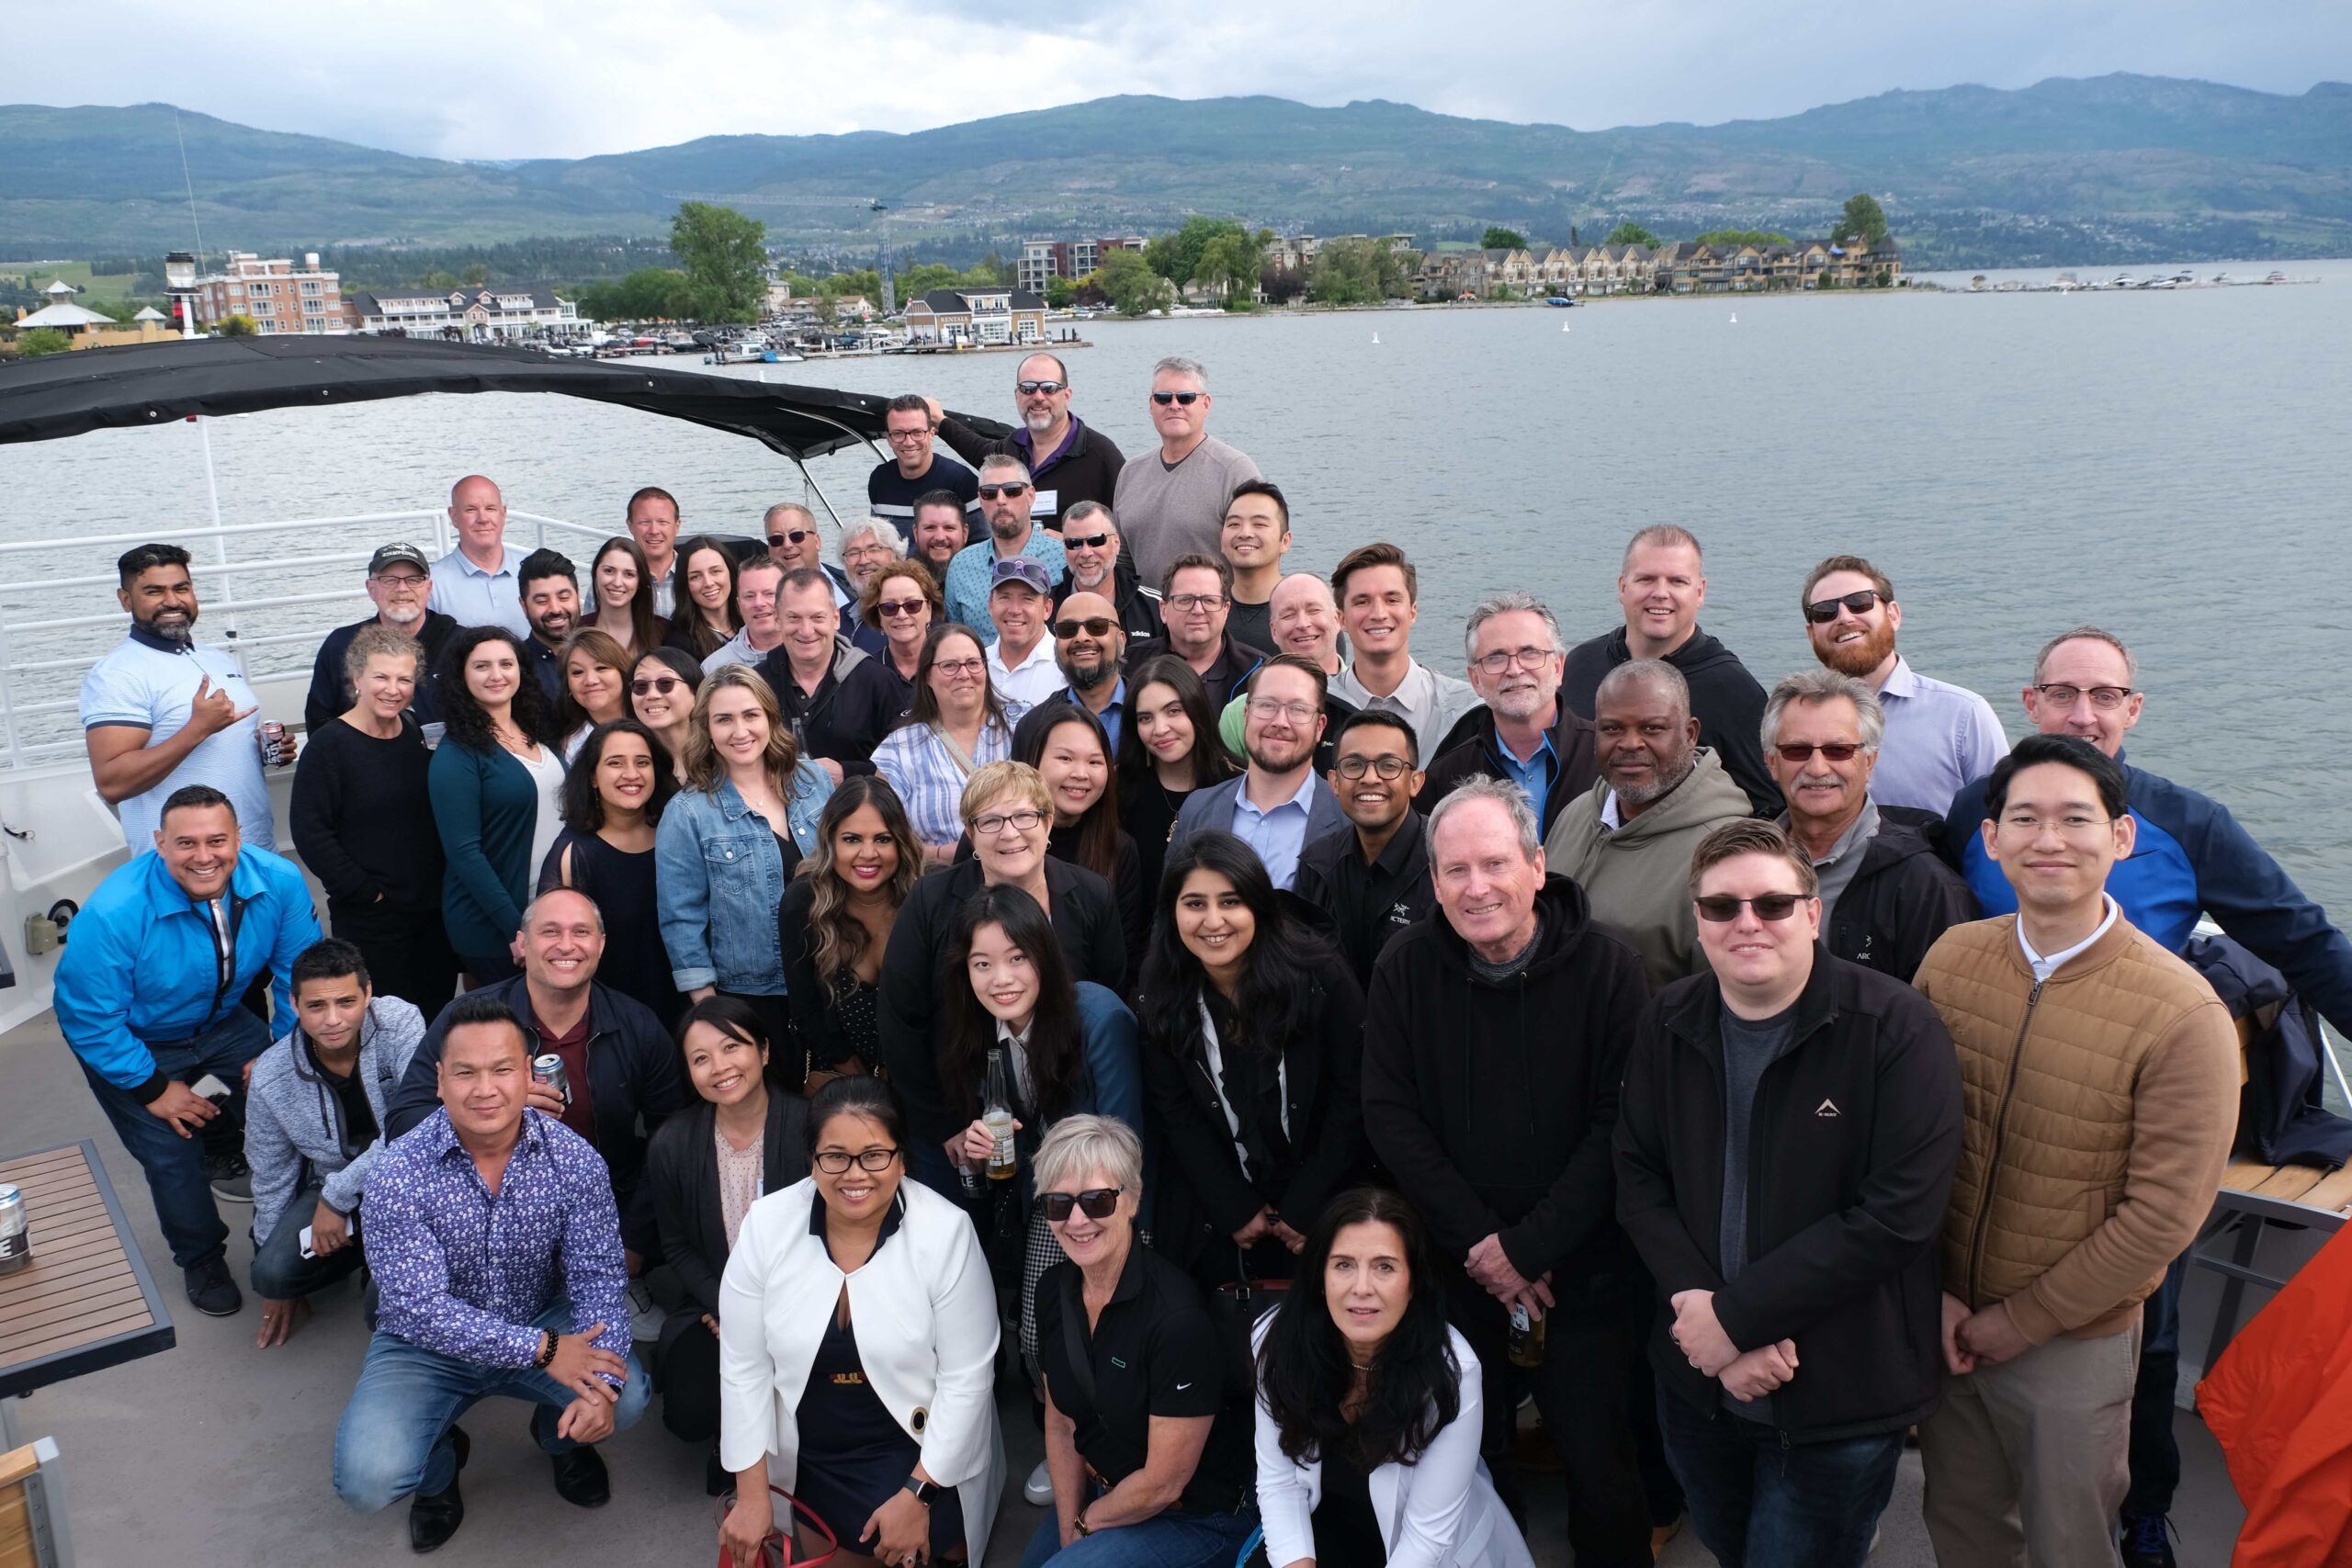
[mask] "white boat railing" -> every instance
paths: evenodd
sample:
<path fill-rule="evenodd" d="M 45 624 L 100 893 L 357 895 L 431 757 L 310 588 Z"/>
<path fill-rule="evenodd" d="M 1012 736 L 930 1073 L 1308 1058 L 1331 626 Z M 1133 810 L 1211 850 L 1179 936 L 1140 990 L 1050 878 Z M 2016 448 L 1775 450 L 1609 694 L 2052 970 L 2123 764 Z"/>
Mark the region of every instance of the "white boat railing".
<path fill-rule="evenodd" d="M 345 605 L 357 613 L 368 601 L 358 579 L 376 547 L 397 539 L 417 543 L 436 559 L 453 547 L 446 512 L 422 509 L 0 543 L 0 770 L 26 769 L 84 755 L 78 727 L 56 716 L 78 711 L 78 679 L 117 642 L 127 622 L 113 595 L 119 580 L 113 570 L 75 570 L 74 558 L 159 540 L 190 549 L 205 640 L 237 650 L 256 689 L 308 680 L 315 649 L 343 615 L 282 614 Z M 520 510 L 508 511 L 508 540 L 535 547 L 602 542 L 612 531 Z M 231 542 L 290 532 L 302 536 L 299 552 L 232 556 Z M 346 586 L 310 586 L 331 580 L 339 569 L 351 569 Z M 47 575 L 41 563 L 64 559 L 65 575 Z M 347 539 L 351 547 L 321 550 L 319 543 Z M 273 650 L 302 649 L 293 660 Z M 59 613 L 77 602 L 88 609 Z"/>

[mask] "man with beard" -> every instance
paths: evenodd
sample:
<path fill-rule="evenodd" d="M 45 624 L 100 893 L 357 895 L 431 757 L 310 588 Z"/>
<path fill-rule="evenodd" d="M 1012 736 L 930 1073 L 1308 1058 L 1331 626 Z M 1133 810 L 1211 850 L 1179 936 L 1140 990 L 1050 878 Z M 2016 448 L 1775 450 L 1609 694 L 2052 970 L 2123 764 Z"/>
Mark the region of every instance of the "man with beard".
<path fill-rule="evenodd" d="M 314 661 L 312 680 L 305 703 L 305 728 L 312 734 L 350 708 L 355 699 L 344 660 L 353 639 L 366 626 L 379 625 L 419 639 L 422 649 L 416 690 L 410 708 L 422 724 L 439 717 L 433 680 L 441 654 L 458 626 L 453 618 L 426 607 L 430 584 L 428 558 L 413 544 L 395 543 L 378 547 L 368 562 L 365 589 L 377 608 L 377 615 L 329 633 Z"/>
<path fill-rule="evenodd" d="M 1054 663 L 1067 684 L 1039 702 L 1014 729 L 1014 754 L 1024 754 L 1023 743 L 1029 733 L 1051 723 L 1055 708 L 1069 703 L 1084 706 L 1103 724 L 1111 747 L 1111 761 L 1115 763 L 1122 738 L 1126 687 L 1121 667 L 1127 640 L 1111 601 L 1097 592 L 1070 592 L 1057 606 L 1050 627 L 1054 642 Z"/>
<path fill-rule="evenodd" d="M 526 556 L 517 570 L 520 601 L 531 630 L 524 645 L 530 654 L 533 671 L 550 705 L 562 694 L 564 675 L 559 649 L 579 620 L 581 607 L 576 569 L 569 558 L 559 552 L 542 547 Z"/>
<path fill-rule="evenodd" d="M 1329 785 L 1314 773 L 1313 760 L 1324 729 L 1325 675 L 1306 660 L 1279 655 L 1260 665 L 1249 682 L 1245 733 L 1246 771 L 1237 778 L 1193 791 L 1182 807 L 1169 840 L 1168 855 L 1171 860 L 1190 835 L 1207 830 L 1229 831 L 1255 850 L 1277 888 L 1291 889 L 1303 849 L 1328 835 L 1351 831 L 1351 825 Z"/>
<path fill-rule="evenodd" d="M 973 542 L 968 536 L 966 507 L 952 491 L 933 491 L 918 498 L 913 507 L 912 538 L 908 556 L 923 563 L 935 581 L 943 581 L 956 555 Z"/>
<path fill-rule="evenodd" d="M 1336 680 L 1345 669 L 1340 651 L 1340 615 L 1329 584 L 1317 575 L 1301 572 L 1281 578 L 1268 602 L 1272 640 L 1266 645 L 1271 651 L 1296 655 L 1322 669 L 1328 678 Z M 1317 773 L 1329 775 L 1336 761 L 1335 743 L 1343 723 L 1359 710 L 1356 705 L 1327 687 L 1324 708 L 1326 721 L 1325 739 L 1317 748 L 1315 766 Z M 1244 743 L 1246 697 L 1237 695 L 1225 705 L 1219 716 L 1219 735 L 1228 751 L 1240 756 Z"/>
<path fill-rule="evenodd" d="M 1800 599 L 1809 641 L 1823 666 L 1864 681 L 1877 695 L 1884 715 L 1885 737 L 1871 783 L 1871 794 L 1881 805 L 1920 809 L 1941 816 L 1963 784 L 1987 775 L 2009 748 L 2003 729 L 1985 698 L 1965 688 L 1917 674 L 1895 649 L 1902 614 L 1886 576 L 1862 558 L 1841 554 L 1824 560 L 1808 574 Z"/>
<path fill-rule="evenodd" d="M 985 524 L 977 502 L 977 475 L 962 464 L 935 453 L 935 420 L 928 400 L 915 393 L 892 398 L 885 411 L 886 436 L 892 456 L 870 471 L 866 484 L 870 511 L 897 529 L 902 541 L 911 544 L 915 502 L 943 490 L 964 502 L 970 532 L 966 543 L 979 543 L 985 536 Z"/>
<path fill-rule="evenodd" d="M 1481 776 L 1508 780 L 1526 793 L 1542 830 L 1548 831 L 1565 805 L 1589 789 L 1597 773 L 1593 728 L 1560 698 L 1564 647 L 1556 620 L 1540 598 L 1514 590 L 1492 596 L 1472 610 L 1464 637 L 1470 682 L 1484 704 L 1464 715 L 1442 739 L 1414 805 L 1425 812 L 1466 777 Z"/>
<path fill-rule="evenodd" d="M 1069 510 L 1083 500 L 1112 505 L 1125 458 L 1114 443 L 1070 412 L 1071 388 L 1069 372 L 1057 355 L 1041 351 L 1023 357 L 1017 369 L 1014 389 L 1021 426 L 1005 438 L 991 440 L 944 414 L 935 399 L 924 400 L 938 436 L 968 463 L 982 464 L 989 456 L 1006 455 L 1013 457 L 1035 482 L 1029 513 L 1045 532 L 1058 536 Z"/>
<path fill-rule="evenodd" d="M 966 626 L 985 647 L 994 642 L 998 635 L 987 609 L 997 561 L 1024 557 L 1044 564 L 1049 582 L 1066 568 L 1066 556 L 1060 540 L 1039 526 L 1032 514 L 1030 498 L 1036 486 L 1019 457 L 996 453 L 981 462 L 978 494 L 989 527 L 989 539 L 960 549 L 949 563 L 943 583 L 945 620 Z"/>
<path fill-rule="evenodd" d="M 1749 815 L 1747 797 L 1712 748 L 1701 747 L 1688 686 L 1679 670 L 1663 660 L 1637 660 L 1611 670 L 1594 694 L 1598 781 L 1563 809 L 1545 839 L 1546 863 L 1587 891 L 1594 919 L 1618 930 L 1644 957 L 1654 986 L 1663 987 L 1705 967 L 1688 888 L 1688 872 L 1695 847 L 1715 826 Z"/>
<path fill-rule="evenodd" d="M 1062 539 L 1068 567 L 1055 588 L 1056 610 L 1070 592 L 1083 591 L 1102 595 L 1112 602 L 1124 632 L 1130 639 L 1159 637 L 1164 629 L 1156 594 L 1145 592 L 1132 563 L 1125 559 L 1117 519 L 1108 506 L 1087 501 L 1065 512 Z"/>
<path fill-rule="evenodd" d="M 528 637 L 530 627 L 520 603 L 518 570 L 525 552 L 504 542 L 506 507 L 498 486 L 485 477 L 471 474 L 453 486 L 447 515 L 458 541 L 456 548 L 432 564 L 429 608 L 451 615 L 460 626 L 502 626 L 519 637 Z"/>
<path fill-rule="evenodd" d="M 88 671 L 80 689 L 79 713 L 94 781 L 101 796 L 118 808 L 126 841 L 134 855 L 151 847 L 164 801 L 186 785 L 209 785 L 225 795 L 234 810 L 242 840 L 248 847 L 274 851 L 273 818 L 258 739 L 258 703 L 234 652 L 197 643 L 192 635 L 199 612 L 187 549 L 154 542 L 135 547 L 119 558 L 119 602 L 132 618 L 128 636 Z M 276 763 L 292 760 L 288 743 Z"/>

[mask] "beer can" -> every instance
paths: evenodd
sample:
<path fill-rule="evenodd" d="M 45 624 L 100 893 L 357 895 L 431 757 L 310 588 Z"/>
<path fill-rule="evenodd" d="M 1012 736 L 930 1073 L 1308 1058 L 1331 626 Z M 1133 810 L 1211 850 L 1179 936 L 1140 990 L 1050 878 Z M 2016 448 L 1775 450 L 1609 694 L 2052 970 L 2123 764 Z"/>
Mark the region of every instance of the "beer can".
<path fill-rule="evenodd" d="M 284 724 L 277 721 L 263 720 L 257 727 L 257 743 L 265 767 L 279 766 L 285 759 L 282 754 L 286 747 L 287 732 Z"/>
<path fill-rule="evenodd" d="M 29 1236 L 23 1197 L 19 1189 L 13 1185 L 0 1184 L 0 1275 L 13 1273 L 28 1266 L 32 1261 Z"/>
<path fill-rule="evenodd" d="M 536 1081 L 549 1085 L 568 1109 L 571 1102 L 567 1072 L 561 1056 L 553 1053 L 537 1056 L 532 1063 L 532 1075 Z"/>

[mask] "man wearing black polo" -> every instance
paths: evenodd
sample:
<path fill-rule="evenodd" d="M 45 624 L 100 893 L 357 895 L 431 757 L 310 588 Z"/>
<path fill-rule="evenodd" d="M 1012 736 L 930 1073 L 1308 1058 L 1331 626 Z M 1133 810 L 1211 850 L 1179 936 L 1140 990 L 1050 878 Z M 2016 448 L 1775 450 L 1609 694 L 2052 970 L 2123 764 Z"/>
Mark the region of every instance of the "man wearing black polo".
<path fill-rule="evenodd" d="M 916 502 L 943 490 L 957 497 L 966 509 L 968 544 L 986 538 L 986 522 L 978 505 L 978 477 L 971 468 L 935 452 L 935 423 L 929 401 L 919 394 L 894 397 L 885 409 L 886 434 L 892 457 L 871 470 L 866 482 L 870 512 L 892 524 L 911 549 Z"/>
<path fill-rule="evenodd" d="M 564 679 L 559 649 L 580 620 L 581 604 L 576 568 L 566 555 L 542 547 L 525 557 L 516 569 L 521 604 L 531 631 L 523 643 L 542 692 L 552 705 L 562 694 Z"/>
<path fill-rule="evenodd" d="M 1012 455 L 1026 468 L 1035 487 L 1031 495 L 1031 516 L 1035 525 L 1058 537 L 1067 511 L 1082 500 L 1113 505 L 1117 479 L 1125 460 L 1116 445 L 1071 412 L 1070 374 L 1057 355 L 1043 351 L 1025 355 L 1017 367 L 1014 387 L 1020 426 L 1007 438 L 990 439 L 943 413 L 935 400 L 925 400 L 939 437 L 967 461 L 976 465 L 999 453 Z"/>
<path fill-rule="evenodd" d="M 1293 891 L 1329 914 L 1336 923 L 1340 952 L 1367 988 L 1378 955 L 1396 932 L 1429 915 L 1434 903 L 1423 822 L 1411 804 L 1421 784 L 1412 731 L 1402 715 L 1378 710 L 1360 710 L 1350 715 L 1338 728 L 1329 782 L 1354 831 L 1317 840 L 1302 850 Z"/>
<path fill-rule="evenodd" d="M 305 728 L 314 733 L 353 706 L 354 695 L 344 661 L 352 639 L 367 626 L 381 625 L 418 639 L 422 648 L 416 687 L 410 711 L 424 724 L 439 718 L 434 679 L 443 649 L 459 626 L 453 617 L 427 608 L 430 561 L 418 546 L 394 542 L 379 547 L 368 561 L 366 583 L 367 592 L 377 607 L 377 615 L 330 632 L 317 654 L 305 706 Z"/>

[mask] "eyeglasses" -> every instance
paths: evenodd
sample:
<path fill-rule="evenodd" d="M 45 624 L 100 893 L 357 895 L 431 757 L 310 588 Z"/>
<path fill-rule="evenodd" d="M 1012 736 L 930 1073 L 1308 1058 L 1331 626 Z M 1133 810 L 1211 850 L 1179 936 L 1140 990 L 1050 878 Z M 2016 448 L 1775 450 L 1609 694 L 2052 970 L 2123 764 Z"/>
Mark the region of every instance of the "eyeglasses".
<path fill-rule="evenodd" d="M 772 534 L 767 536 L 767 542 L 772 547 L 777 547 L 788 543 L 796 546 L 813 536 L 812 530 L 793 530 L 780 534 Z"/>
<path fill-rule="evenodd" d="M 1271 698 L 1250 698 L 1245 710 L 1250 716 L 1264 720 L 1284 718 L 1298 725 L 1309 722 L 1318 711 L 1313 705 L 1303 702 L 1283 702 Z"/>
<path fill-rule="evenodd" d="M 862 559 L 872 557 L 890 557 L 896 553 L 889 545 L 874 540 L 848 547 L 843 550 L 844 559 Z"/>
<path fill-rule="evenodd" d="M 1178 611 L 1192 612 L 1216 609 L 1227 604 L 1223 593 L 1187 593 L 1169 595 L 1164 600 L 1166 606 Z"/>
<path fill-rule="evenodd" d="M 682 678 L 674 676 L 665 676 L 657 678 L 631 680 L 630 688 L 633 694 L 640 696 L 656 693 L 667 695 L 685 683 Z"/>
<path fill-rule="evenodd" d="M 1090 617 L 1082 619 L 1057 621 L 1050 627 L 1057 640 L 1069 640 L 1082 634 L 1098 638 L 1107 636 L 1116 624 L 1113 619 L 1102 617 Z"/>
<path fill-rule="evenodd" d="M 1514 661 L 1523 669 L 1531 671 L 1540 670 L 1545 660 L 1555 656 L 1552 649 L 1532 647 L 1525 647 L 1516 649 L 1498 650 L 1479 657 L 1471 662 L 1489 675 L 1502 675 Z"/>
<path fill-rule="evenodd" d="M 819 1170 L 831 1175 L 844 1175 L 854 1163 L 862 1170 L 871 1173 L 877 1173 L 888 1168 L 899 1154 L 898 1149 L 873 1148 L 853 1155 L 845 1151 L 823 1151 L 813 1156 L 813 1162 Z"/>
<path fill-rule="evenodd" d="M 1188 407 L 1209 395 L 1204 392 L 1195 391 L 1155 391 L 1150 394 L 1152 401 L 1162 406 L 1180 404 Z"/>
<path fill-rule="evenodd" d="M 886 432 L 886 439 L 893 445 L 909 444 L 926 438 L 932 434 L 933 427 L 927 425 L 920 429 L 912 430 L 891 429 Z"/>
<path fill-rule="evenodd" d="M 1392 782 L 1401 777 L 1411 769 L 1411 764 L 1406 759 L 1391 754 L 1384 754 L 1374 759 L 1355 754 L 1340 758 L 1336 764 L 1336 770 L 1341 776 L 1350 780 L 1361 780 L 1369 773 L 1376 773 L 1380 780 Z"/>
<path fill-rule="evenodd" d="M 1115 536 L 1106 532 L 1085 536 L 1065 535 L 1063 543 L 1066 549 L 1079 547 L 1100 548 L 1108 545 Z"/>
<path fill-rule="evenodd" d="M 978 676 L 984 673 L 986 666 L 983 659 L 966 659 L 962 660 L 943 660 L 934 661 L 933 668 L 935 672 L 947 675 Z"/>
<path fill-rule="evenodd" d="M 1037 1201 L 1044 1216 L 1049 1224 L 1068 1223 L 1074 1207 L 1089 1217 L 1098 1221 L 1109 1218 L 1114 1212 L 1123 1188 L 1114 1188 L 1090 1190 L 1077 1193 L 1047 1192 L 1037 1194 Z"/>
<path fill-rule="evenodd" d="M 1001 496 L 1016 499 L 1028 493 L 1032 487 L 1026 482 L 1010 482 L 1000 484 L 982 483 L 978 488 L 978 495 L 983 500 L 994 500 Z"/>
<path fill-rule="evenodd" d="M 895 618 L 901 615 L 911 616 L 927 608 L 927 601 L 919 597 L 907 600 L 878 600 L 875 607 L 877 615 L 886 618 Z"/>
<path fill-rule="evenodd" d="M 1741 898 L 1720 895 L 1701 897 L 1693 899 L 1699 918 L 1713 923 L 1724 923 L 1736 919 L 1743 907 L 1751 908 L 1759 920 L 1775 923 L 1788 919 L 1807 896 L 1784 893 L 1758 895 L 1752 898 Z"/>
<path fill-rule="evenodd" d="M 1023 396 L 1043 394 L 1050 396 L 1067 390 L 1068 383 L 1048 378 L 1016 381 L 1016 392 Z"/>
<path fill-rule="evenodd" d="M 1807 604 L 1804 611 L 1807 620 L 1816 624 L 1826 624 L 1836 619 L 1841 607 L 1858 615 L 1865 614 L 1874 605 L 1887 598 L 1875 590 L 1862 590 L 1836 598 L 1815 602 Z"/>
<path fill-rule="evenodd" d="M 1774 749 L 1782 759 L 1791 763 L 1804 764 L 1817 751 L 1829 762 L 1842 762 L 1849 761 L 1864 748 L 1856 743 L 1839 743 L 1810 744 L 1786 743 L 1777 745 Z"/>
<path fill-rule="evenodd" d="M 424 586 L 429 581 L 429 578 L 422 575 L 401 574 L 395 575 L 387 573 L 371 576 L 370 581 L 382 584 L 389 588 L 413 589 Z"/>
<path fill-rule="evenodd" d="M 1034 830 L 1045 821 L 1046 814 L 1033 808 L 1024 808 L 1006 813 L 991 813 L 972 819 L 969 825 L 975 838 L 996 836 L 1009 827 L 1018 832 L 1026 833 Z"/>
<path fill-rule="evenodd" d="M 2044 700 L 2062 707 L 2073 707 L 2086 692 L 2095 709 L 2112 710 L 2121 705 L 2127 698 L 2137 694 L 2134 688 L 2110 685 L 2082 687 L 2068 683 L 2035 684 L 2033 688 Z"/>

